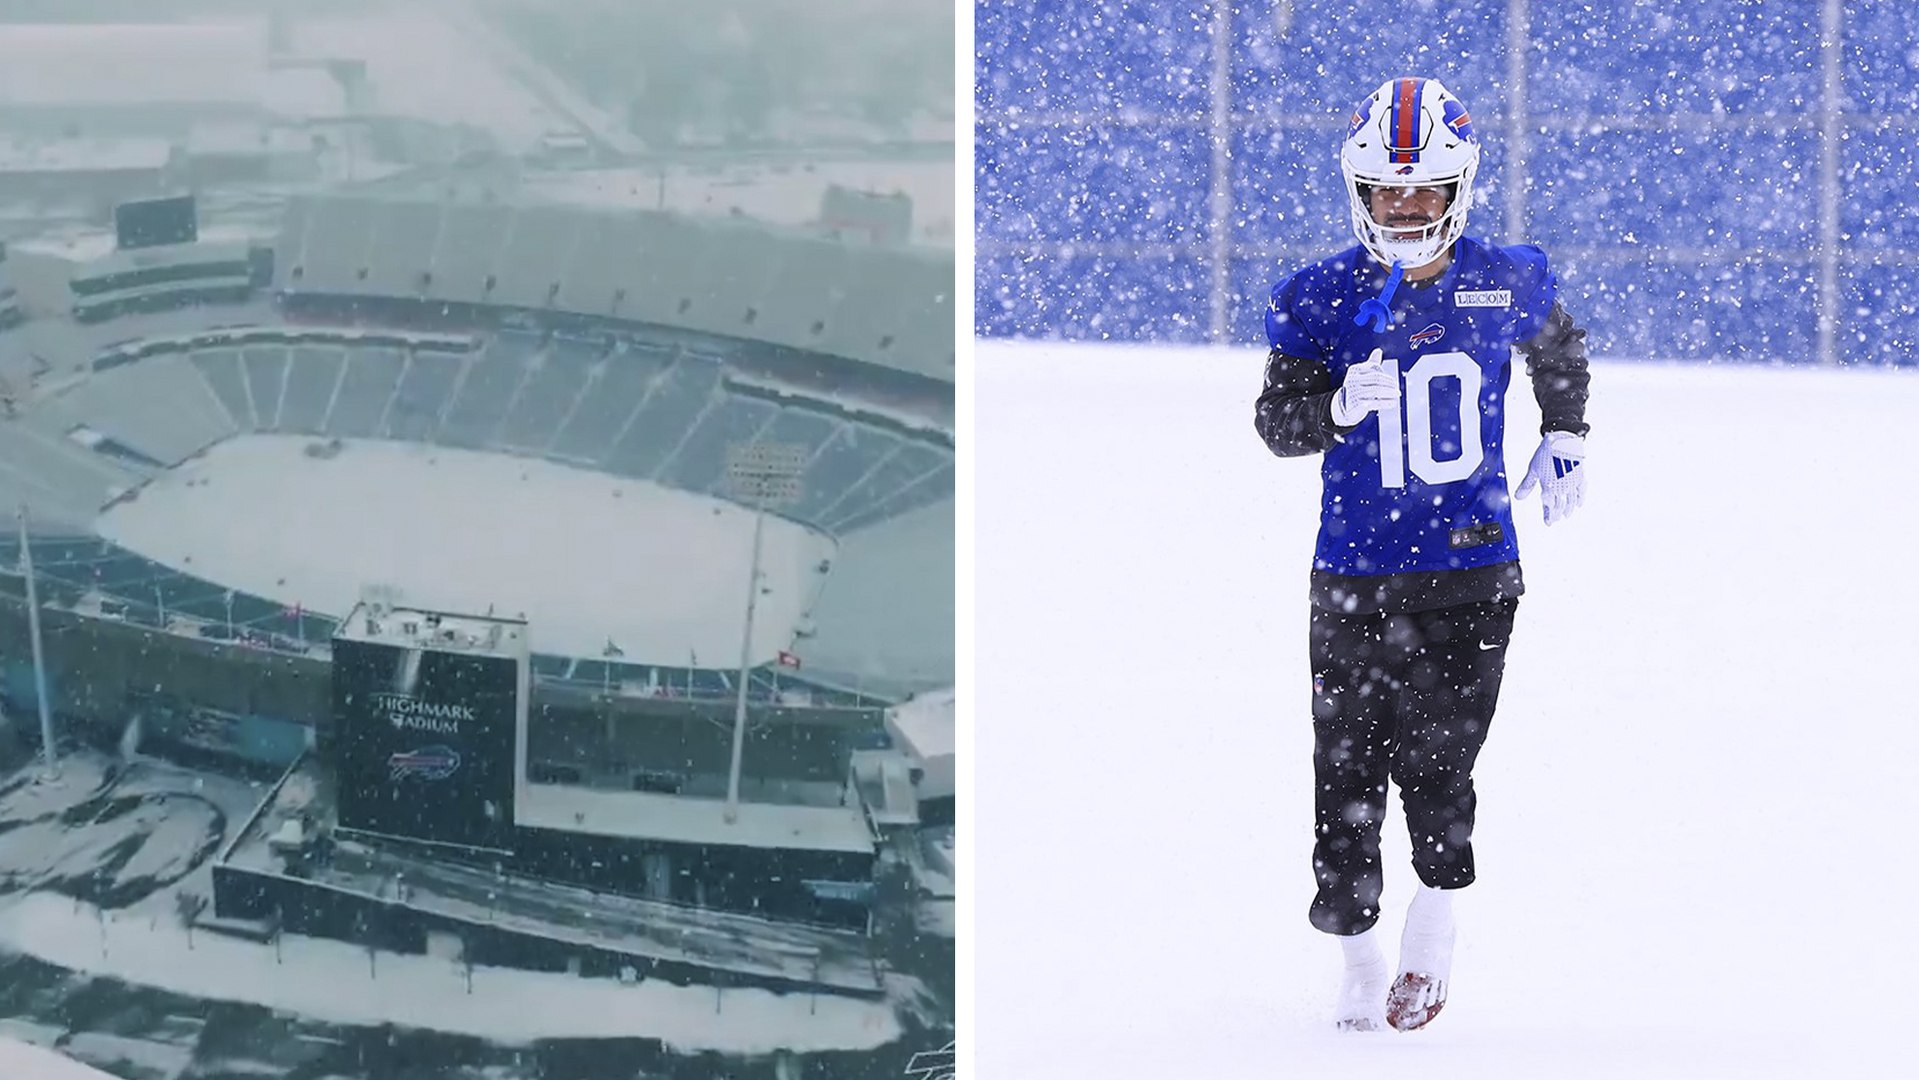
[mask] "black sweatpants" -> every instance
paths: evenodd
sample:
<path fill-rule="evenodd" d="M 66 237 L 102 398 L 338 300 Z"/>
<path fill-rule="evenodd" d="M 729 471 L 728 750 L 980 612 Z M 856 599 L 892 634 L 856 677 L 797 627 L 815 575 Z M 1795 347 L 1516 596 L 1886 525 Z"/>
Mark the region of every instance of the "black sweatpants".
<path fill-rule="evenodd" d="M 1314 608 L 1311 620 L 1311 659 L 1314 678 L 1316 840 L 1313 863 L 1319 887 L 1309 914 L 1315 928 L 1337 935 L 1359 934 L 1377 922 L 1382 885 L 1380 839 L 1389 777 L 1400 789 L 1412 845 L 1412 862 L 1421 882 L 1439 889 L 1469 885 L 1475 877 L 1471 840 L 1476 800 L 1470 774 L 1493 717 L 1518 599 L 1509 598 L 1409 614 L 1343 614 Z"/>

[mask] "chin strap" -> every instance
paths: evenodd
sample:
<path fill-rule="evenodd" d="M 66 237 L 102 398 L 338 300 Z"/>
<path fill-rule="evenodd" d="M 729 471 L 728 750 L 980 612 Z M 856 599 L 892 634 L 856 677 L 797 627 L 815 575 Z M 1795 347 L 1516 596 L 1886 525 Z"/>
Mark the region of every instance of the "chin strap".
<path fill-rule="evenodd" d="M 1365 325 L 1368 321 L 1372 322 L 1372 330 L 1376 333 L 1383 332 L 1391 322 L 1390 305 L 1403 276 L 1403 265 L 1399 260 L 1395 260 L 1379 297 L 1364 301 L 1354 319 L 1355 325 Z"/>

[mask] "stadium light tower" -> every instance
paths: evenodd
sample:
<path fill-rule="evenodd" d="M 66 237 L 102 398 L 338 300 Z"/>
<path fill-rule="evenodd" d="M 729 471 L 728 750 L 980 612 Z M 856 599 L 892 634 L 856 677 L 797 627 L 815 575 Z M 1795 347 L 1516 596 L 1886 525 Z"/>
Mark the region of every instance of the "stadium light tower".
<path fill-rule="evenodd" d="M 751 662 L 753 623 L 757 605 L 764 520 L 767 508 L 788 506 L 800 498 L 800 477 L 808 461 L 808 451 L 803 445 L 754 443 L 733 445 L 728 454 L 727 481 L 730 494 L 755 508 L 755 522 L 732 745 L 725 819 L 730 823 L 737 819 Z"/>
<path fill-rule="evenodd" d="M 43 746 L 43 766 L 41 779 L 49 781 L 59 778 L 59 771 L 55 753 L 53 732 L 47 688 L 35 574 L 29 541 L 29 509 L 23 501 L 18 508 L 17 520 L 20 549 L 20 568 L 24 577 L 32 658 Z"/>

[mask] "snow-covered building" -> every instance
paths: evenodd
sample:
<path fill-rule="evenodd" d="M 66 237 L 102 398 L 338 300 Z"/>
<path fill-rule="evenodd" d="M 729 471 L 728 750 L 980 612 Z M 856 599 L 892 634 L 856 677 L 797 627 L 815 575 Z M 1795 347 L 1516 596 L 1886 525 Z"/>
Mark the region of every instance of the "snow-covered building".
<path fill-rule="evenodd" d="M 201 304 L 236 304 L 245 302 L 270 276 L 270 238 L 244 226 L 224 224 L 196 229 L 191 239 L 134 248 L 125 247 L 113 230 L 76 228 L 47 233 L 14 244 L 10 252 L 16 286 L 28 311 L 37 315 L 61 315 L 83 324 L 105 322 L 123 314 L 166 310 Z"/>
<path fill-rule="evenodd" d="M 953 688 L 916 695 L 886 711 L 885 725 L 896 746 L 905 752 L 914 765 L 914 782 L 919 800 L 921 821 L 930 824 L 950 823 L 954 820 L 956 792 L 955 765 L 956 729 L 956 696 Z"/>
<path fill-rule="evenodd" d="M 18 208 L 13 214 L 40 220 L 63 217 L 105 221 L 113 206 L 124 201 L 163 194 L 177 174 L 178 156 L 168 139 L 152 137 L 76 137 L 0 134 L 0 207 Z"/>

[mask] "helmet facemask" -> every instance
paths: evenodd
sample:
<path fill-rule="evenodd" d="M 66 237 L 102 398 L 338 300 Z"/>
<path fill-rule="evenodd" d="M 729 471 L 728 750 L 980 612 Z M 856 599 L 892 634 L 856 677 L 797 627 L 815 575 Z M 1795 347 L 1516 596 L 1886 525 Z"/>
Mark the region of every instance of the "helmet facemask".
<path fill-rule="evenodd" d="M 1354 234 L 1363 247 L 1382 263 L 1419 267 L 1440 258 L 1464 232 L 1481 151 L 1465 109 L 1436 79 L 1394 79 L 1385 84 L 1357 107 L 1339 156 L 1348 195 Z M 1413 228 L 1390 227 L 1373 219 L 1368 190 L 1374 187 L 1408 188 L 1450 186 L 1453 193 L 1441 215 L 1430 224 Z"/>

